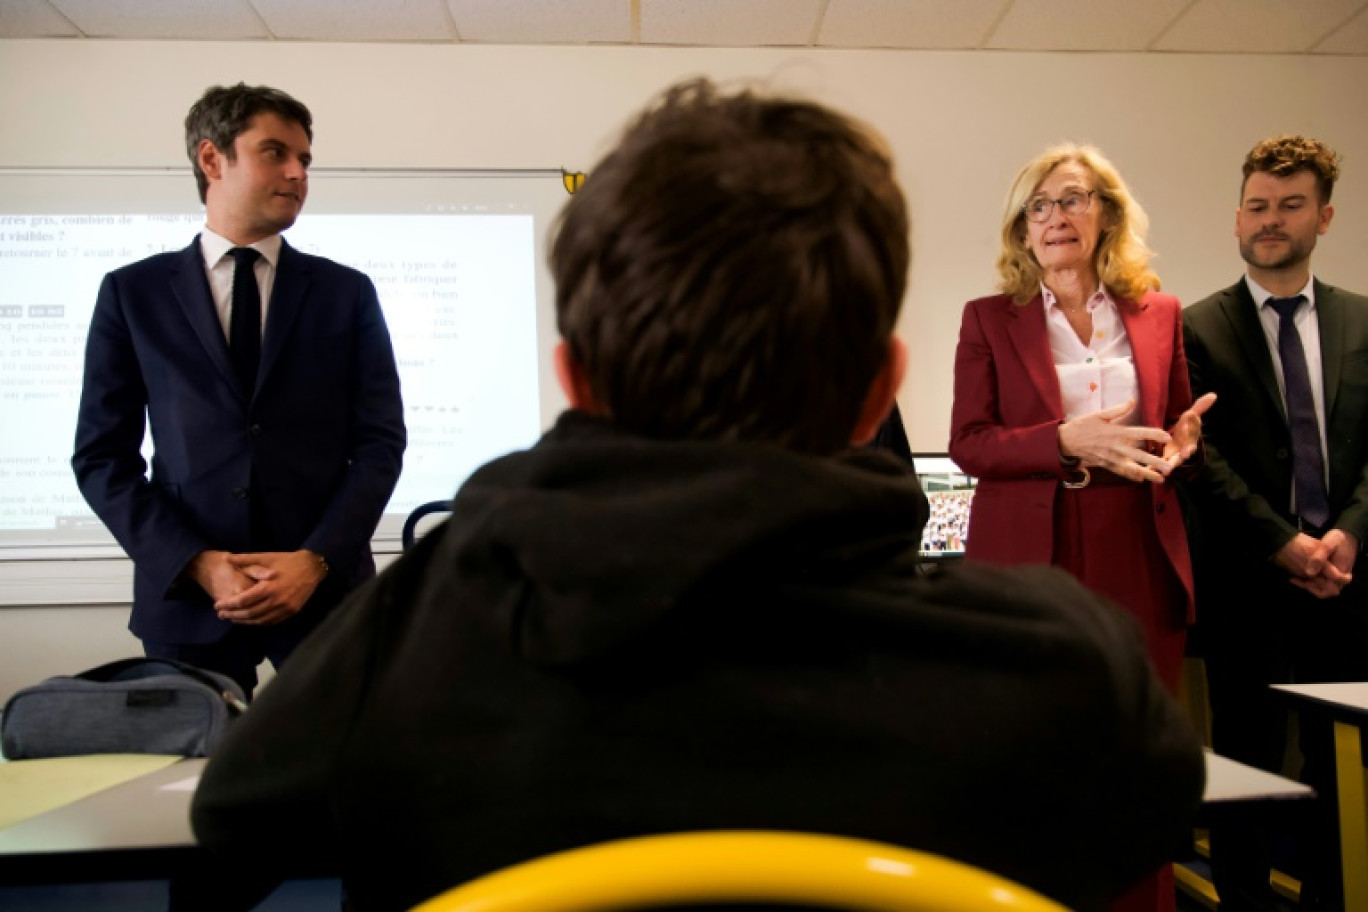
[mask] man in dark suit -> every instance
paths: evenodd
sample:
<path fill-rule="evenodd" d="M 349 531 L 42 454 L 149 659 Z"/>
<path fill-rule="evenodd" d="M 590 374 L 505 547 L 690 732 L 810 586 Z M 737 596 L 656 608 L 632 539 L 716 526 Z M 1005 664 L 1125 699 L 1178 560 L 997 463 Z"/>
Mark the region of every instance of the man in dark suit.
<path fill-rule="evenodd" d="M 1338 172 L 1338 155 L 1316 140 L 1284 135 L 1259 143 L 1247 156 L 1235 231 L 1248 273 L 1235 285 L 1191 306 L 1185 313 L 1185 339 L 1194 395 L 1215 390 L 1219 397 L 1204 426 L 1208 460 L 1194 491 L 1201 531 L 1198 558 L 1198 615 L 1203 634 L 1212 708 L 1214 747 L 1219 753 L 1270 770 L 1281 769 L 1286 737 L 1286 711 L 1267 688 L 1272 683 L 1361 680 L 1368 678 L 1368 599 L 1361 545 L 1368 537 L 1368 298 L 1329 286 L 1311 275 L 1310 254 L 1334 217 L 1330 197 Z M 1334 824 L 1334 784 L 1329 732 L 1301 720 L 1302 777 L 1320 791 L 1319 812 L 1303 847 L 1303 904 L 1336 906 L 1339 880 Z M 1270 908 L 1268 835 L 1244 828 L 1212 832 L 1214 871 L 1223 909 Z"/>
<path fill-rule="evenodd" d="M 375 572 L 369 541 L 400 473 L 406 439 L 395 359 L 373 284 L 362 273 L 291 248 L 279 235 L 297 219 L 307 195 L 307 170 L 311 161 L 311 115 L 304 105 L 277 89 L 241 85 L 209 88 L 186 118 L 186 143 L 206 212 L 206 228 L 186 249 L 150 257 L 105 276 L 89 330 L 73 465 L 83 495 L 135 563 L 132 629 L 150 656 L 176 659 L 230 674 L 251 694 L 263 658 L 278 666 L 344 595 Z M 153 448 L 150 478 L 140 450 L 150 421 Z"/>

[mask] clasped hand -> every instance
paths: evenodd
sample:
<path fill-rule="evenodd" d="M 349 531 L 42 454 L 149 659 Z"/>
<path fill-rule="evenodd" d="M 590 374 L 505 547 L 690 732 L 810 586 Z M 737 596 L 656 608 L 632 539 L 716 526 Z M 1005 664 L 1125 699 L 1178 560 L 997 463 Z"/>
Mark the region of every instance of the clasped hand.
<path fill-rule="evenodd" d="M 1359 541 L 1355 536 L 1340 529 L 1330 529 L 1320 540 L 1300 531 L 1273 556 L 1274 563 L 1289 573 L 1289 582 L 1321 599 L 1337 596 L 1352 579 L 1352 569 L 1359 550 Z"/>
<path fill-rule="evenodd" d="M 317 556 L 307 549 L 291 552 L 235 553 L 219 551 L 204 551 L 197 557 L 191 568 L 192 574 L 214 601 L 214 608 L 219 618 L 237 623 L 260 625 L 276 624 L 296 614 L 314 592 L 324 575 Z"/>
<path fill-rule="evenodd" d="M 1217 399 L 1213 392 L 1200 397 L 1188 410 L 1182 413 L 1169 431 L 1151 427 L 1127 425 L 1123 422 L 1134 413 L 1136 402 L 1132 399 L 1120 405 L 1077 417 L 1059 426 L 1059 451 L 1063 457 L 1078 460 L 1082 466 L 1103 468 L 1129 480 L 1162 483 L 1173 470 L 1196 452 L 1201 436 L 1201 417 Z"/>

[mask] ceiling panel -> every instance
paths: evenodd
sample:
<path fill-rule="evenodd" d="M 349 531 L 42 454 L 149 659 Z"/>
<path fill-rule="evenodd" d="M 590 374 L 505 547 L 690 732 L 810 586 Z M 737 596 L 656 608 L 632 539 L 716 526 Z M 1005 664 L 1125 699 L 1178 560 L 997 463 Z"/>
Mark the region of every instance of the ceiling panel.
<path fill-rule="evenodd" d="M 1190 4 L 1192 0 L 1147 0 L 1141 3 L 1130 0 L 1015 0 L 985 45 L 989 48 L 1045 51 L 1060 50 L 1138 51 L 1146 48 Z"/>
<path fill-rule="evenodd" d="M 880 47 L 926 49 L 965 49 L 978 47 L 1007 7 L 1011 0 L 830 0 L 818 37 L 818 45 L 838 47 Z"/>
<path fill-rule="evenodd" d="M 331 41 L 377 41 L 450 40 L 456 37 L 444 0 L 282 0 L 251 0 L 271 31 L 277 38 Z"/>
<path fill-rule="evenodd" d="M 1176 21 L 1174 25 L 1154 46 L 1155 50 L 1181 51 L 1293 53 L 1306 51 L 1361 10 L 1365 0 L 1201 0 Z"/>
<path fill-rule="evenodd" d="M 77 37 L 81 34 L 74 25 L 60 14 L 47 0 L 0 0 L 0 37 L 30 38 Z"/>
<path fill-rule="evenodd" d="M 1321 53 L 1361 55 L 1368 55 L 1368 4 L 1365 9 L 1312 50 Z"/>
<path fill-rule="evenodd" d="M 632 43 L 630 0 L 577 0 L 573 4 L 561 0 L 446 0 L 462 40 L 496 43 L 569 43 Z"/>
<path fill-rule="evenodd" d="M 811 39 L 821 5 L 820 0 L 641 0 L 640 42 L 644 44 L 670 44 L 745 47 L 749 46 L 806 45 Z"/>
<path fill-rule="evenodd" d="M 1225 53 L 1305 53 L 1368 56 L 1368 0 L 0 0 L 0 38 L 74 38 L 353 41 L 464 41 L 507 44 L 634 44 L 736 47 L 803 46 L 866 48 Z"/>
<path fill-rule="evenodd" d="M 52 4 L 88 37 L 227 40 L 271 37 L 266 28 L 246 0 L 51 0 Z"/>

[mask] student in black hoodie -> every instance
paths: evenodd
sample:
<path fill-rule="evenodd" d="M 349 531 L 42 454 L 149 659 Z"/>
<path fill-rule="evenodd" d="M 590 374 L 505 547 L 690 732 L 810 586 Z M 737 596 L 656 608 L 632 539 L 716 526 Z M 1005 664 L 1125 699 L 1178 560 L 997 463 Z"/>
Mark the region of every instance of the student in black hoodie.
<path fill-rule="evenodd" d="M 551 252 L 561 336 L 555 367 L 572 406 L 537 445 L 479 469 L 456 495 L 451 518 L 349 601 L 296 655 L 222 744 L 196 793 L 192 818 L 199 841 L 234 867 L 268 879 L 322 865 L 340 871 L 357 910 L 400 910 L 461 881 L 534 856 L 619 837 L 705 828 L 778 828 L 862 836 L 944 854 L 1014 878 L 1078 909 L 1096 909 L 1164 862 L 1189 832 L 1202 789 L 1202 757 L 1195 735 L 1148 666 L 1140 633 L 1128 618 L 1057 570 L 970 568 L 924 577 L 916 563 L 928 503 L 905 462 L 864 448 L 890 410 L 906 357 L 893 333 L 909 264 L 907 213 L 886 147 L 868 128 L 813 102 L 720 91 L 702 80 L 674 87 L 640 116 L 566 207 Z"/>

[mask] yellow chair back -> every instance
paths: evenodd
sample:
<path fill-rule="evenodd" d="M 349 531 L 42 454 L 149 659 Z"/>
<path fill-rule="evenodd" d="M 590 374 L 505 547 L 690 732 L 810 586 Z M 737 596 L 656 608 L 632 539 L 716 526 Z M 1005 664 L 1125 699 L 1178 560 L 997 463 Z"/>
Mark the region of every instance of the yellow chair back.
<path fill-rule="evenodd" d="M 664 904 L 775 903 L 867 912 L 1065 912 L 1064 907 L 1013 882 L 980 869 L 939 856 L 877 842 L 827 835 L 771 831 L 710 831 L 631 838 L 567 851 L 508 867 L 452 889 L 416 907 L 412 912 L 595 912 L 647 908 Z"/>

